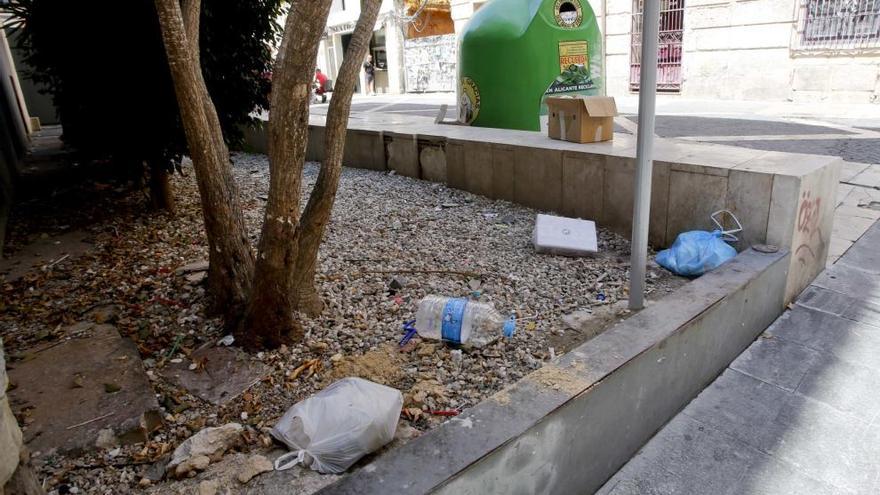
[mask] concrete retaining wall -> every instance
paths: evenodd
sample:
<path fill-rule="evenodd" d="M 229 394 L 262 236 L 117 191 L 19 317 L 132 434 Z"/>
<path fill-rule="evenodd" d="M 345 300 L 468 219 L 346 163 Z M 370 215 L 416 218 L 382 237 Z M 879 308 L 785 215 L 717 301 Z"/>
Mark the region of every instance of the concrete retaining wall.
<path fill-rule="evenodd" d="M 384 454 L 365 467 L 321 492 L 330 494 L 399 493 L 488 494 L 589 493 L 598 488 L 660 428 L 709 383 L 781 313 L 790 257 L 788 253 L 762 254 L 748 249 L 731 262 L 696 280 L 656 304 L 557 359 L 438 428 L 397 449 Z"/>
<path fill-rule="evenodd" d="M 503 199 L 548 212 L 594 220 L 602 226 L 628 237 L 631 233 L 635 162 L 635 139 L 632 135 L 616 134 L 613 142 L 580 144 L 551 140 L 541 133 L 445 125 L 391 122 L 382 124 L 352 121 L 348 130 L 343 163 L 348 166 L 380 170 L 392 170 L 401 175 L 445 183 L 452 187 L 495 199 Z M 790 302 L 826 265 L 841 159 L 833 157 L 772 152 L 718 145 L 664 140 L 656 143 L 649 231 L 649 242 L 656 248 L 668 247 L 682 231 L 713 229 L 709 216 L 720 209 L 731 209 L 745 227 L 737 247 L 741 251 L 757 243 L 770 243 L 793 251 L 785 302 Z M 312 116 L 307 159 L 319 161 L 323 158 L 323 116 Z"/>

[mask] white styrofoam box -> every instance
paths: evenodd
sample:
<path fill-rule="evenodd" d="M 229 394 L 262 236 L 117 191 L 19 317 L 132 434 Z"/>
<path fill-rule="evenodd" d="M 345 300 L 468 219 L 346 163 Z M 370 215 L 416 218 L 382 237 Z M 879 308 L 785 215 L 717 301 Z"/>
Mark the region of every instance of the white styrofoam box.
<path fill-rule="evenodd" d="M 537 252 L 570 256 L 587 256 L 598 252 L 596 225 L 593 221 L 554 216 L 550 215 L 538 214 L 536 219 L 533 242 Z"/>

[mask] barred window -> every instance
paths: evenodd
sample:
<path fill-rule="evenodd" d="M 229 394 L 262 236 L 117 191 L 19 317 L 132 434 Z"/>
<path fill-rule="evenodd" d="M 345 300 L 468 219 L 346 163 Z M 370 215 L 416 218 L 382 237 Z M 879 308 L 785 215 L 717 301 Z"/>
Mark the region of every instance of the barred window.
<path fill-rule="evenodd" d="M 800 45 L 805 48 L 871 48 L 880 46 L 880 0 L 802 0 L 801 9 L 801 28 Z"/>

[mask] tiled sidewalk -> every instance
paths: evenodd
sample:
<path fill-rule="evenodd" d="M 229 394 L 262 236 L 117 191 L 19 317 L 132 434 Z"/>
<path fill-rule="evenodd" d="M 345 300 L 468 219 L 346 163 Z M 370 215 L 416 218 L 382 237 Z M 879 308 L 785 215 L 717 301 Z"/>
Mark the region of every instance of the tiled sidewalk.
<path fill-rule="evenodd" d="M 602 495 L 659 494 L 880 494 L 880 304 L 880 222 L 876 223 L 802 294 L 795 305 L 784 314 L 717 379 L 668 424 L 599 491 Z"/>

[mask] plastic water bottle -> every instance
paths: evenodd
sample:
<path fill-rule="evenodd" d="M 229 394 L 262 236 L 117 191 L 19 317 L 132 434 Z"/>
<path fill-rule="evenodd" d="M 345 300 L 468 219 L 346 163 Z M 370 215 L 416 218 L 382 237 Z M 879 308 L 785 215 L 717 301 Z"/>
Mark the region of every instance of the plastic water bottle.
<path fill-rule="evenodd" d="M 512 317 L 506 319 L 489 304 L 473 301 L 463 298 L 454 298 L 430 295 L 420 301 L 416 319 L 415 327 L 419 335 L 424 338 L 444 341 L 454 344 L 464 344 L 476 347 L 482 347 L 502 336 L 511 337 L 515 330 L 515 321 Z"/>

